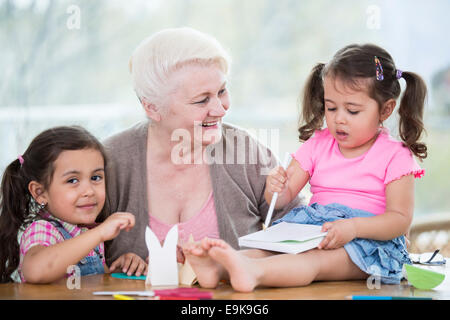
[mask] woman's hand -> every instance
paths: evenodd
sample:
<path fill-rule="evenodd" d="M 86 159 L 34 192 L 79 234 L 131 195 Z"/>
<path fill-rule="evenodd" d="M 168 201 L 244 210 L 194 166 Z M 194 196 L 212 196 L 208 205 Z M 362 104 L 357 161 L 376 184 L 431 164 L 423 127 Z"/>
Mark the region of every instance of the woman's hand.
<path fill-rule="evenodd" d="M 143 274 L 147 276 L 148 267 L 147 263 L 139 256 L 133 253 L 126 253 L 121 256 L 112 263 L 110 267 L 110 272 L 111 272 L 117 269 L 121 269 L 121 271 L 129 276 L 133 275 L 135 273 L 136 276 L 139 276 Z"/>
<path fill-rule="evenodd" d="M 345 219 L 332 222 L 327 222 L 323 224 L 321 232 L 329 232 L 326 236 L 318 246 L 319 249 L 335 249 L 343 247 L 347 243 L 354 239 L 356 236 L 356 231 L 354 223 L 351 219 Z"/>
<path fill-rule="evenodd" d="M 121 230 L 125 229 L 125 231 L 128 231 L 135 226 L 135 218 L 133 214 L 126 212 L 116 212 L 108 217 L 105 221 L 95 228 L 100 232 L 102 242 L 110 240 L 114 238 L 119 234 Z"/>

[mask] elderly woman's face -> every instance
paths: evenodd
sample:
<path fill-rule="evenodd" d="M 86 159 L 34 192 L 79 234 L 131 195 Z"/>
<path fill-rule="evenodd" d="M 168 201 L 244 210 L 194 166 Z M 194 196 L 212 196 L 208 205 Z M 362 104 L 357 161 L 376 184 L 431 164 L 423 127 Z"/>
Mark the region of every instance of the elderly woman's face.
<path fill-rule="evenodd" d="M 167 129 L 172 130 L 182 129 L 186 130 L 190 133 L 192 141 L 206 145 L 217 142 L 221 136 L 221 124 L 222 118 L 226 113 L 230 105 L 229 95 L 226 86 L 226 76 L 217 65 L 213 64 L 209 65 L 202 65 L 193 63 L 184 66 L 173 73 L 170 78 L 168 100 L 168 111 L 161 123 Z"/>

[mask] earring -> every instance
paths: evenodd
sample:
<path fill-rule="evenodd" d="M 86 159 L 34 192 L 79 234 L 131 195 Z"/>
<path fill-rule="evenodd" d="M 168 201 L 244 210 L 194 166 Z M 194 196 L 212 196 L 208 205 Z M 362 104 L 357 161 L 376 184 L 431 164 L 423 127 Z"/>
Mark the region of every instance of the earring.
<path fill-rule="evenodd" d="M 45 208 L 46 204 L 47 203 L 43 202 L 39 205 L 39 209 L 41 210 Z"/>

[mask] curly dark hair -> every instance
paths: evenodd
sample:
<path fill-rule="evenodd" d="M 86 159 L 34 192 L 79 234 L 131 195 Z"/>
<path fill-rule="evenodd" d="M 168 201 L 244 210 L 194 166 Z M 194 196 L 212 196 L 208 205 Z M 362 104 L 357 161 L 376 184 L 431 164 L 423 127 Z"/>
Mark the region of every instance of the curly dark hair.
<path fill-rule="evenodd" d="M 314 131 L 322 128 L 325 114 L 323 80 L 327 75 L 341 80 L 350 87 L 360 89 L 360 79 L 368 80 L 368 95 L 376 101 L 381 109 L 384 103 L 390 99 L 396 99 L 400 96 L 401 90 L 396 67 L 392 58 L 388 52 L 379 46 L 372 44 L 357 45 L 351 44 L 339 50 L 328 64 L 320 63 L 314 66 L 307 80 L 303 94 L 302 111 L 298 129 L 300 141 L 306 141 L 313 135 Z M 401 99 L 398 111 L 399 115 L 399 134 L 405 146 L 409 148 L 413 154 L 421 160 L 427 158 L 427 146 L 419 141 L 424 131 L 423 116 L 425 99 L 427 94 L 427 88 L 423 79 L 415 73 L 402 71 L 401 76 L 406 82 L 406 88 Z M 381 63 L 384 76 L 384 80 L 376 80 L 376 65 L 374 61 L 376 56 Z"/>

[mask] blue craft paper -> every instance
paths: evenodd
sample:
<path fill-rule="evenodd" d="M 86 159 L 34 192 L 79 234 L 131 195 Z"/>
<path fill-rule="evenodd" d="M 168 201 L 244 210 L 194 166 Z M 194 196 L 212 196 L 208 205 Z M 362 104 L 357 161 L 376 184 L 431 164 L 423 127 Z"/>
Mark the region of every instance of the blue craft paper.
<path fill-rule="evenodd" d="M 141 280 L 146 280 L 146 276 L 144 275 L 138 276 L 134 276 L 136 275 L 129 276 L 125 273 L 112 273 L 111 276 L 115 278 L 124 279 Z"/>

